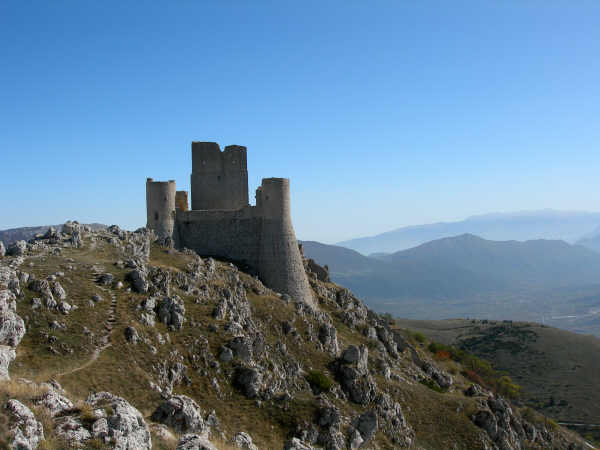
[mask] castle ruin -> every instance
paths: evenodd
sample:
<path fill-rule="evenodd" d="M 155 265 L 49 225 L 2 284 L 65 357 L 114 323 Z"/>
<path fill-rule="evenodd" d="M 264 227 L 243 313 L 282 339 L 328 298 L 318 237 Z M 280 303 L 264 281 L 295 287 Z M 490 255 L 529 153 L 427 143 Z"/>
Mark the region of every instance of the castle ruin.
<path fill-rule="evenodd" d="M 190 248 L 200 255 L 225 259 L 252 268 L 268 287 L 306 303 L 313 304 L 312 292 L 304 268 L 291 220 L 289 178 L 265 178 L 256 192 L 256 206 L 249 205 L 246 147 L 240 146 L 226 146 L 223 152 L 216 142 L 192 142 L 191 209 L 188 210 L 187 191 L 176 191 L 175 181 L 159 182 L 148 177 L 146 185 L 147 215 L 147 227 L 151 229 L 161 238 L 171 238 L 176 248 Z"/>

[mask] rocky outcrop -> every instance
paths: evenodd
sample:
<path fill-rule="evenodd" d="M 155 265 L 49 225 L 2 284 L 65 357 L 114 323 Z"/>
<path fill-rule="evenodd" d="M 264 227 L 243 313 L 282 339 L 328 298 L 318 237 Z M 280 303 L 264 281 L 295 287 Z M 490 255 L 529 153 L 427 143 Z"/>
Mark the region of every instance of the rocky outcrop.
<path fill-rule="evenodd" d="M 369 373 L 368 368 L 368 349 L 363 344 L 359 347 L 351 346 L 344 350 L 342 358 L 338 359 L 336 363 L 336 374 L 342 388 L 352 401 L 358 404 L 365 405 L 374 399 L 377 392 L 377 385 Z"/>
<path fill-rule="evenodd" d="M 173 330 L 180 330 L 185 322 L 185 307 L 183 301 L 177 295 L 172 297 L 164 297 L 159 304 L 157 308 L 157 313 L 159 320 Z"/>
<path fill-rule="evenodd" d="M 250 435 L 244 432 L 237 432 L 233 437 L 231 441 L 233 447 L 249 450 L 258 450 L 258 446 L 254 445 L 252 439 Z"/>
<path fill-rule="evenodd" d="M 13 399 L 7 402 L 4 408 L 5 412 L 9 419 L 8 427 L 10 436 L 10 448 L 22 450 L 33 450 L 37 448 L 40 442 L 44 440 L 44 432 L 42 424 L 37 420 L 29 408 L 17 400 Z"/>
<path fill-rule="evenodd" d="M 6 254 L 13 256 L 21 256 L 25 254 L 27 250 L 27 243 L 23 240 L 19 240 L 9 245 L 7 249 Z"/>
<path fill-rule="evenodd" d="M 204 422 L 200 408 L 194 400 L 184 395 L 178 395 L 170 398 L 159 406 L 154 412 L 151 417 L 152 421 L 162 423 L 170 427 L 178 433 L 195 433 L 205 437 L 208 436 L 209 429 L 208 425 Z"/>
<path fill-rule="evenodd" d="M 218 450 L 206 437 L 194 434 L 186 434 L 180 438 L 176 448 L 176 450 Z"/>
<path fill-rule="evenodd" d="M 106 419 L 106 435 L 114 444 L 114 448 L 120 450 L 147 449 L 151 449 L 151 438 L 149 429 L 143 417 L 139 411 L 122 398 L 107 392 L 102 392 L 88 396 L 86 402 L 95 408 L 110 406 L 113 412 Z"/>

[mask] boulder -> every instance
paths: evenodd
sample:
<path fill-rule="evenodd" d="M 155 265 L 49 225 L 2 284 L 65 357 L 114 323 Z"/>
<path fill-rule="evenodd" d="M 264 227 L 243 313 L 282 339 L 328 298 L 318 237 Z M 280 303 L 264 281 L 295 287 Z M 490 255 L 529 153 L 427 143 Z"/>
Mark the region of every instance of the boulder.
<path fill-rule="evenodd" d="M 6 252 L 8 255 L 15 256 L 20 256 L 24 255 L 27 249 L 27 243 L 23 240 L 19 240 L 9 245 L 9 246 Z"/>
<path fill-rule="evenodd" d="M 170 398 L 158 406 L 151 417 L 151 421 L 162 423 L 170 427 L 178 433 L 196 433 L 205 437 L 208 436 L 209 428 L 203 420 L 200 408 L 194 400 L 184 395 L 177 395 Z"/>
<path fill-rule="evenodd" d="M 128 273 L 128 278 L 131 282 L 133 290 L 139 293 L 144 293 L 148 292 L 149 287 L 149 283 L 147 279 L 147 275 L 145 271 L 140 268 L 137 268 Z"/>
<path fill-rule="evenodd" d="M 84 442 L 92 437 L 91 433 L 84 427 L 80 420 L 72 416 L 65 416 L 56 420 L 55 433 L 61 438 L 69 442 L 71 446 L 81 446 Z"/>
<path fill-rule="evenodd" d="M 134 345 L 137 344 L 140 339 L 137 331 L 134 327 L 130 326 L 126 327 L 124 332 L 126 340 Z"/>
<path fill-rule="evenodd" d="M 3 242 L 1 240 L 0 243 L 0 257 L 4 257 L 6 254 L 6 248 Z"/>
<path fill-rule="evenodd" d="M 29 408 L 17 400 L 11 399 L 6 403 L 5 408 L 6 415 L 9 417 L 9 422 L 10 448 L 22 450 L 36 449 L 40 442 L 44 440 L 44 432 L 42 424 L 37 420 Z"/>
<path fill-rule="evenodd" d="M 95 408 L 110 406 L 112 409 L 112 414 L 107 417 L 108 432 L 108 436 L 114 441 L 115 449 L 123 450 L 136 449 L 148 449 L 152 448 L 150 431 L 140 412 L 125 400 L 108 392 L 100 392 L 89 396 L 86 402 Z"/>
<path fill-rule="evenodd" d="M 180 330 L 185 322 L 185 308 L 182 300 L 176 296 L 171 297 L 165 297 L 160 303 L 157 309 L 157 314 L 161 322 L 175 330 Z"/>
<path fill-rule="evenodd" d="M 176 450 L 217 450 L 217 448 L 213 445 L 210 442 L 206 437 L 195 434 L 186 434 L 180 438 L 176 448 Z"/>
<path fill-rule="evenodd" d="M 335 327 L 330 324 L 325 323 L 320 326 L 318 336 L 319 340 L 330 354 L 337 355 L 339 351 L 339 347 L 337 337 L 337 331 Z"/>
<path fill-rule="evenodd" d="M 58 308 L 61 313 L 65 315 L 69 314 L 69 313 L 73 307 L 68 303 L 64 301 L 60 301 L 62 302 L 58 303 Z"/>
<path fill-rule="evenodd" d="M 53 282 L 51 287 L 51 291 L 54 296 L 60 300 L 65 300 L 67 296 L 66 297 L 66 292 L 62 286 L 58 281 L 54 281 L 56 282 Z"/>
<path fill-rule="evenodd" d="M 256 398 L 261 390 L 263 381 L 263 374 L 256 368 L 242 367 L 237 370 L 235 381 L 237 385 L 247 398 Z"/>
<path fill-rule="evenodd" d="M 0 380 L 10 380 L 9 371 L 9 366 L 12 361 L 16 358 L 16 354 L 14 349 L 9 346 L 4 345 L 0 345 Z"/>
<path fill-rule="evenodd" d="M 64 396 L 61 386 L 56 382 L 44 383 L 40 386 L 47 388 L 47 392 L 40 396 L 35 402 L 37 404 L 46 407 L 53 418 L 54 417 L 59 415 L 65 411 L 71 410 L 74 406 L 72 402 L 68 398 Z"/>
<path fill-rule="evenodd" d="M 244 432 L 238 432 L 231 440 L 233 447 L 250 450 L 258 450 L 258 446 L 254 445 L 252 439 L 250 435 Z"/>
<path fill-rule="evenodd" d="M 310 445 L 297 438 L 293 438 L 285 442 L 283 449 L 286 450 L 313 450 L 314 448 Z"/>
<path fill-rule="evenodd" d="M 14 294 L 8 290 L 0 291 L 0 345 L 6 345 L 14 348 L 19 344 L 25 333 L 25 326 L 21 317 L 16 314 L 16 306 Z"/>

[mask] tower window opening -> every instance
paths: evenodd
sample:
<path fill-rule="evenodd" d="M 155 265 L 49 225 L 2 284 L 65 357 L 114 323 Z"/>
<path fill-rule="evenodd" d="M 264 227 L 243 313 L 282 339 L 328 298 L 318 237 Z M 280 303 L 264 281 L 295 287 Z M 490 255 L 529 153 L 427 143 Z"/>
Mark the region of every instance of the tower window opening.
<path fill-rule="evenodd" d="M 219 174 L 217 177 L 217 181 L 220 181 L 221 180 L 221 176 Z"/>
<path fill-rule="evenodd" d="M 158 220 L 159 219 L 159 215 L 158 212 L 155 212 L 154 216 L 155 220 Z"/>

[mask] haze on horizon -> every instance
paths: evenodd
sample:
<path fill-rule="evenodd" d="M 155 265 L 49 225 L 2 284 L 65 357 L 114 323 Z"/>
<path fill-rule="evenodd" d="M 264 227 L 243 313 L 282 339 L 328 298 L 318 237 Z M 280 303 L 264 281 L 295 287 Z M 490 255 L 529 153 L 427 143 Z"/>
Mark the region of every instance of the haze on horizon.
<path fill-rule="evenodd" d="M 0 3 L 0 53 L 4 65 L 0 73 L 0 159 L 2 163 L 0 229 L 56 223 L 71 219 L 133 227 L 145 225 L 145 178 L 176 179 L 179 189 L 189 189 L 191 140 L 206 140 L 247 146 L 251 193 L 265 176 L 291 177 L 293 218 L 298 239 L 330 243 L 418 224 L 459 220 L 480 213 L 546 209 L 599 211 L 595 193 L 599 191 L 600 95 L 600 3 L 592 1 L 479 2 L 475 1 L 406 3 L 322 2 L 182 3 L 177 6 L 112 2 L 7 2 Z"/>

